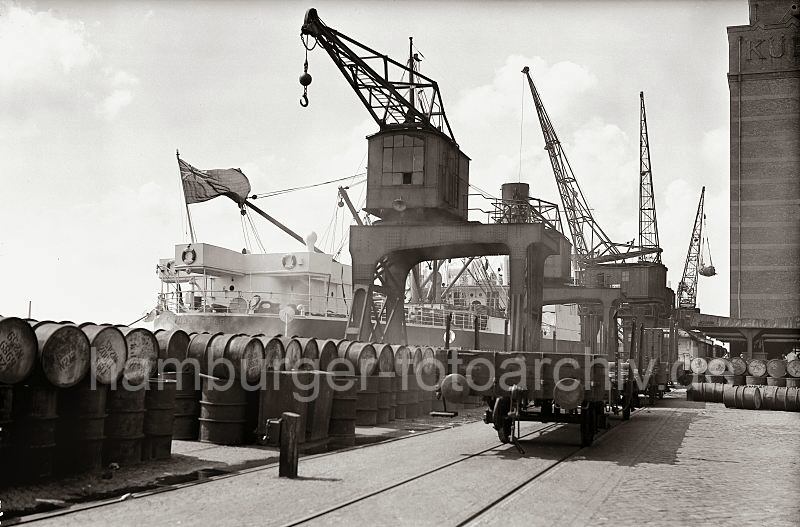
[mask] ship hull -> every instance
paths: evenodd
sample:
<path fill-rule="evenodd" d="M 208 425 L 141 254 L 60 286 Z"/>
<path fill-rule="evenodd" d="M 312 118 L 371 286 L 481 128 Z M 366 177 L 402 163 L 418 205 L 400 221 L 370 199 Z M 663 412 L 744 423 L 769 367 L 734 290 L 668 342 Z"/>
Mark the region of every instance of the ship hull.
<path fill-rule="evenodd" d="M 347 319 L 334 317 L 296 316 L 287 324 L 280 320 L 277 315 L 196 313 L 180 314 L 165 312 L 156 316 L 153 322 L 153 329 L 181 329 L 189 333 L 195 332 L 228 333 L 301 336 L 325 339 L 344 339 Z M 426 346 L 444 347 L 444 328 L 437 326 L 426 326 L 408 323 L 406 327 L 409 345 Z M 546 352 L 583 353 L 585 349 L 580 341 L 553 340 L 543 338 L 541 342 L 541 351 Z M 505 335 L 484 331 L 479 333 L 479 348 L 485 350 L 505 350 Z M 474 332 L 468 330 L 453 329 L 454 337 L 451 342 L 452 347 L 476 349 Z"/>

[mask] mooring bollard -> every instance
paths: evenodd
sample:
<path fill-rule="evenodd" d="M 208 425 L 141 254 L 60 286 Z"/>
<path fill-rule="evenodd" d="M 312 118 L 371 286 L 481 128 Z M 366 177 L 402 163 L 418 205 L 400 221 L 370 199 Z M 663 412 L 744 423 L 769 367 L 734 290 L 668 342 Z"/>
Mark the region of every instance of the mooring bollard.
<path fill-rule="evenodd" d="M 300 423 L 300 415 L 292 412 L 284 412 L 281 417 L 280 430 L 280 446 L 279 469 L 279 477 L 286 477 L 293 478 L 298 476 L 298 435 Z"/>

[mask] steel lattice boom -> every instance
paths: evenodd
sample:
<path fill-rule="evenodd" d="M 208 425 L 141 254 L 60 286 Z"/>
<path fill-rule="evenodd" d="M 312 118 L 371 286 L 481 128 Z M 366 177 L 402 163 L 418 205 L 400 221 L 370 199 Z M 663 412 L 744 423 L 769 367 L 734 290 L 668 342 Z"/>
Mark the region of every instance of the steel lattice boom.
<path fill-rule="evenodd" d="M 655 201 L 650 158 L 649 139 L 648 135 L 645 104 L 643 92 L 640 92 L 640 174 L 639 197 L 639 246 L 644 249 L 656 249 L 660 247 L 659 241 Z M 661 263 L 661 256 L 660 251 L 648 254 L 643 254 L 639 257 L 639 261 Z"/>
<path fill-rule="evenodd" d="M 697 294 L 698 274 L 701 246 L 705 187 L 703 187 L 701 193 L 694 224 L 681 281 L 678 286 L 677 297 L 678 307 L 694 309 L 696 305 Z"/>
<path fill-rule="evenodd" d="M 300 35 L 313 37 L 327 52 L 382 130 L 396 126 L 408 127 L 413 126 L 441 132 L 456 142 L 445 113 L 438 85 L 434 80 L 414 70 L 412 64 L 402 64 L 325 25 L 318 16 L 316 9 L 308 9 Z"/>

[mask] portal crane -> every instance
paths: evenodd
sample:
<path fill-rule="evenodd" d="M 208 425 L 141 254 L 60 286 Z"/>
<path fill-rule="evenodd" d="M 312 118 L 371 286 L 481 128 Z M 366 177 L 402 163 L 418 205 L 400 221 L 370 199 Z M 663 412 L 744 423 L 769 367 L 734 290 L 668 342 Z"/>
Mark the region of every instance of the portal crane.
<path fill-rule="evenodd" d="M 702 187 L 700 198 L 686 259 L 682 278 L 679 284 L 676 299 L 679 308 L 683 308 L 694 309 L 696 306 L 698 277 L 698 271 L 700 267 L 700 260 L 703 222 L 704 214 L 704 199 L 705 187 Z"/>
<path fill-rule="evenodd" d="M 658 248 L 644 248 L 612 242 L 594 218 L 575 176 L 534 83 L 529 73 L 530 69 L 526 66 L 521 72 L 526 75 L 533 98 L 549 156 L 577 257 L 579 270 L 583 271 L 588 266 L 601 263 L 620 261 L 639 256 L 658 253 L 662 250 Z"/>
<path fill-rule="evenodd" d="M 454 143 L 456 142 L 446 115 L 437 82 L 416 70 L 411 59 L 408 64 L 402 64 L 324 24 L 318 16 L 316 9 L 312 8 L 307 11 L 301 31 L 301 36 L 315 38 L 315 43 L 311 46 L 307 37 L 304 42 L 307 51 L 319 44 L 327 52 L 382 131 L 395 127 L 416 127 L 442 133 Z M 301 84 L 308 86 L 312 80 L 309 76 L 301 79 Z M 418 101 L 414 100 L 416 94 Z"/>
<path fill-rule="evenodd" d="M 654 192 L 650 158 L 649 139 L 648 134 L 644 95 L 640 91 L 640 174 L 639 197 L 639 246 L 644 249 L 660 249 Z M 639 261 L 661 263 L 661 254 L 659 250 L 658 252 L 639 255 Z"/>

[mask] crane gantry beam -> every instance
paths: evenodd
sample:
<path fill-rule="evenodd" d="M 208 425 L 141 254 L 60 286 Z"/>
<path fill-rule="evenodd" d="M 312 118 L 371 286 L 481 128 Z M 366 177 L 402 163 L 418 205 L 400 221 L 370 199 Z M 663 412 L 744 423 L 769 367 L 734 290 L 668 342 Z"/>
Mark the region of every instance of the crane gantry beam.
<path fill-rule="evenodd" d="M 676 299 L 679 308 L 685 308 L 692 309 L 696 308 L 698 275 L 702 235 L 702 229 L 704 209 L 704 200 L 705 186 L 703 186 L 700 197 L 686 259 L 682 278 L 679 284 Z"/>

